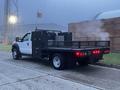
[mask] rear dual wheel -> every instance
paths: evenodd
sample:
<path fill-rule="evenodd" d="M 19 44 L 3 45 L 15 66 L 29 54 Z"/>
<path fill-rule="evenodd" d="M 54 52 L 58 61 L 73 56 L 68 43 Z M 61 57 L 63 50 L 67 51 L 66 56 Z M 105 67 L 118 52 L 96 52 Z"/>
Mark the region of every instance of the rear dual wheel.
<path fill-rule="evenodd" d="M 54 54 L 52 58 L 52 65 L 55 69 L 59 70 L 63 70 L 67 68 L 72 68 L 76 66 L 76 61 L 71 58 L 66 57 L 68 56 L 64 57 L 63 55 L 59 54 Z"/>
<path fill-rule="evenodd" d="M 54 54 L 52 58 L 52 65 L 55 69 L 60 70 L 66 69 L 65 68 L 66 64 L 64 58 L 63 60 L 63 56 L 60 54 Z"/>

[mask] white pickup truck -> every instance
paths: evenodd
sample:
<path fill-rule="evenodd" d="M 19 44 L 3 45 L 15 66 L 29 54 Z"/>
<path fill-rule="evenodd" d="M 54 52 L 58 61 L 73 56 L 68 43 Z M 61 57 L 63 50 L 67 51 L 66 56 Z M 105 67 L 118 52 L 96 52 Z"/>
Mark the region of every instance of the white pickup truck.
<path fill-rule="evenodd" d="M 22 39 L 16 38 L 16 41 L 13 43 L 12 48 L 12 53 L 13 59 L 17 60 L 18 59 L 22 58 L 23 55 L 28 55 L 33 57 L 36 58 L 42 59 L 46 58 L 51 61 L 52 64 L 55 69 L 59 70 L 64 69 L 67 67 L 72 67 L 76 65 L 76 63 L 82 64 L 83 65 L 87 65 L 90 63 L 95 63 L 102 59 L 104 54 L 108 54 L 110 51 L 110 47 L 109 49 L 110 42 L 108 41 L 72 41 L 72 33 L 66 32 L 57 31 L 47 30 L 38 30 L 30 33 L 25 34 Z"/>

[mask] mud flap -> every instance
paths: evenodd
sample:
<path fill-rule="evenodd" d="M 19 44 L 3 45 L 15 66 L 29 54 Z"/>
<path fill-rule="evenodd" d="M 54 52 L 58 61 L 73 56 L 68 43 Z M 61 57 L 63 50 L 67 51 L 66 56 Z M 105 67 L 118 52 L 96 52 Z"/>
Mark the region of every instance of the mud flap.
<path fill-rule="evenodd" d="M 92 64 L 93 64 L 99 61 L 101 59 L 93 56 L 92 56 L 90 57 L 89 58 L 89 63 Z"/>

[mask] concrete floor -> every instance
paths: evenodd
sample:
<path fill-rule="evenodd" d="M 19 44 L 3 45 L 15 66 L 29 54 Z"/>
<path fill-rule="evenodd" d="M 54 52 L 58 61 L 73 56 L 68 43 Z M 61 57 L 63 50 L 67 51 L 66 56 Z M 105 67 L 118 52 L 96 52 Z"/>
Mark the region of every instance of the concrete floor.
<path fill-rule="evenodd" d="M 109 90 L 120 90 L 120 70 L 118 69 L 108 68 L 104 67 L 96 66 L 91 65 L 87 67 L 77 67 L 73 69 L 69 70 L 58 71 L 54 69 L 50 66 L 49 62 L 45 61 L 35 60 L 31 58 L 25 58 L 21 60 L 13 60 L 10 53 L 8 52 L 0 52 L 0 90 L 58 90 L 94 90 L 98 89 Z"/>

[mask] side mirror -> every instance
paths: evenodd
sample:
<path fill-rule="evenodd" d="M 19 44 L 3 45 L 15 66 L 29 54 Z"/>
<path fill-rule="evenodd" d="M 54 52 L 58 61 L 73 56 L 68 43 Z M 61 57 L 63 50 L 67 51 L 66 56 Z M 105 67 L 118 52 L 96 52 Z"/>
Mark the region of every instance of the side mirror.
<path fill-rule="evenodd" d="M 17 42 L 21 42 L 21 38 L 20 37 L 16 37 L 15 41 Z"/>

